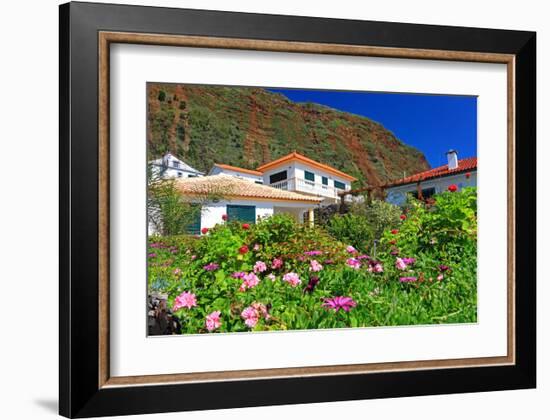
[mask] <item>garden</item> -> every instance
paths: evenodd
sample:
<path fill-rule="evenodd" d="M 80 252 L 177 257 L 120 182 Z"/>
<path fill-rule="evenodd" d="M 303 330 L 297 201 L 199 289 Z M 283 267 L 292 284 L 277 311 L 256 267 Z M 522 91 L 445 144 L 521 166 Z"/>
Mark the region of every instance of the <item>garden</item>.
<path fill-rule="evenodd" d="M 390 326 L 462 323 L 477 322 L 477 239 L 476 189 L 470 186 L 459 191 L 451 186 L 449 190 L 433 196 L 427 203 L 410 197 L 404 207 L 397 207 L 383 201 L 366 199 L 353 204 L 344 214 L 334 214 L 313 227 L 298 223 L 292 217 L 281 214 L 260 220 L 255 225 L 228 220 L 225 214 L 214 228 L 202 230 L 201 236 L 181 235 L 150 236 L 148 246 L 149 334 L 185 334 Z"/>

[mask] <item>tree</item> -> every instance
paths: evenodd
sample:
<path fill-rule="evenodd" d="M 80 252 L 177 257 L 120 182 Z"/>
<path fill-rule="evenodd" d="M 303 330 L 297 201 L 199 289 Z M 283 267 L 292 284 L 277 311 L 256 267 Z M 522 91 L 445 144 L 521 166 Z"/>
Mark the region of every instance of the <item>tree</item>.
<path fill-rule="evenodd" d="M 187 233 L 189 227 L 200 215 L 202 206 L 207 202 L 218 199 L 222 196 L 219 192 L 213 192 L 208 194 L 198 195 L 192 197 L 186 196 L 179 191 L 177 184 L 177 180 L 173 178 L 164 178 L 156 172 L 153 172 L 149 167 L 148 175 L 147 214 L 149 223 L 154 227 L 155 231 L 164 236 L 178 235 Z"/>

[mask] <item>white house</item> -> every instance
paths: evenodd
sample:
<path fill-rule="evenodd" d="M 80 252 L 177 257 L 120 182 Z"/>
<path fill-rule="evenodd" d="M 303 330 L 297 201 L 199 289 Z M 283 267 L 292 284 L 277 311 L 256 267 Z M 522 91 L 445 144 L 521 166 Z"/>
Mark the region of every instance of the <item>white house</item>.
<path fill-rule="evenodd" d="M 384 186 L 386 193 L 386 201 L 396 205 L 401 205 L 405 203 L 407 194 L 412 194 L 416 197 L 420 197 L 426 199 L 433 195 L 447 190 L 449 186 L 453 184 L 457 186 L 459 190 L 468 186 L 477 186 L 477 157 L 472 157 L 458 160 L 458 153 L 454 150 L 450 150 L 447 154 L 448 164 L 422 172 L 394 181 Z"/>
<path fill-rule="evenodd" d="M 241 168 L 225 164 L 215 163 L 211 170 L 210 169 L 209 175 L 213 175 L 224 174 L 234 176 L 240 178 L 246 179 L 254 182 L 258 184 L 263 184 L 263 173 L 259 171 Z"/>
<path fill-rule="evenodd" d="M 149 162 L 150 163 L 153 174 L 159 176 L 166 178 L 180 178 L 199 177 L 204 176 L 204 173 L 197 170 L 175 156 L 171 153 L 166 153 L 163 157 Z"/>
<path fill-rule="evenodd" d="M 199 234 L 202 228 L 210 228 L 223 221 L 225 214 L 229 221 L 234 220 L 249 223 L 255 223 L 258 219 L 268 217 L 274 214 L 283 213 L 292 215 L 296 220 L 301 222 L 307 220 L 312 224 L 314 219 L 313 211 L 321 202 L 324 198 L 274 188 L 259 184 L 251 180 L 223 173 L 201 177 L 182 179 L 177 179 L 177 185 L 181 193 L 191 198 L 197 197 L 199 201 L 212 194 L 218 194 L 223 198 L 206 201 L 202 205 L 200 217 L 190 226 L 189 233 Z"/>
<path fill-rule="evenodd" d="M 320 163 L 295 152 L 293 152 L 278 159 L 262 165 L 256 169 L 263 174 L 263 183 L 277 189 L 287 191 L 292 191 L 297 193 L 320 197 L 323 205 L 333 204 L 338 201 L 340 193 L 351 190 L 351 183 L 357 179 L 347 174 L 328 165 Z"/>

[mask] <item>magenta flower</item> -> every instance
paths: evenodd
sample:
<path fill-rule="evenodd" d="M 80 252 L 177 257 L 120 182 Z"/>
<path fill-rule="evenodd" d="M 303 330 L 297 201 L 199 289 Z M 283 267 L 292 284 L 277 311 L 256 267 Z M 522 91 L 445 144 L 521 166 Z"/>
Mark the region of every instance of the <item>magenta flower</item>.
<path fill-rule="evenodd" d="M 359 260 L 367 259 L 368 261 L 370 258 L 370 256 L 368 255 L 366 255 L 362 254 L 364 255 L 360 255 L 356 258 Z"/>
<path fill-rule="evenodd" d="M 312 293 L 319 282 L 319 277 L 315 276 L 310 277 L 310 278 L 308 283 L 304 289 L 304 293 Z"/>
<path fill-rule="evenodd" d="M 192 255 L 191 258 L 191 260 L 195 260 L 196 259 L 196 255 Z"/>
<path fill-rule="evenodd" d="M 257 324 L 259 319 L 259 315 L 257 310 L 251 306 L 250 306 L 246 308 L 241 312 L 241 317 L 245 320 L 245 324 L 250 328 L 254 328 Z"/>
<path fill-rule="evenodd" d="M 215 311 L 207 315 L 205 323 L 206 325 L 207 330 L 211 332 L 212 331 L 220 327 L 221 325 L 221 319 L 220 321 L 221 312 L 219 311 Z"/>
<path fill-rule="evenodd" d="M 361 263 L 358 259 L 354 258 L 350 258 L 346 260 L 346 264 L 350 267 L 356 270 L 361 268 Z"/>
<path fill-rule="evenodd" d="M 318 272 L 322 270 L 323 268 L 323 267 L 318 261 L 314 260 L 313 259 L 310 263 L 310 267 L 309 270 L 313 272 Z"/>
<path fill-rule="evenodd" d="M 415 282 L 417 281 L 417 277 L 414 277 L 410 276 L 412 277 L 400 277 L 399 280 L 400 282 L 405 283 L 411 282 Z"/>
<path fill-rule="evenodd" d="M 295 272 L 291 272 L 286 274 L 283 276 L 283 281 L 287 282 L 288 283 L 293 287 L 296 287 L 299 283 L 300 285 L 301 281 L 298 274 L 294 273 Z"/>
<path fill-rule="evenodd" d="M 350 245 L 346 247 L 346 251 L 349 253 L 355 253 L 358 251 L 352 246 Z"/>
<path fill-rule="evenodd" d="M 183 292 L 183 293 L 176 297 L 175 302 L 174 300 L 173 310 L 174 312 L 180 309 L 185 307 L 189 309 L 193 307 L 197 306 L 196 295 L 192 293 L 188 292 Z"/>
<path fill-rule="evenodd" d="M 158 255 L 155 253 L 149 253 L 148 256 L 150 258 L 154 258 Z"/>
<path fill-rule="evenodd" d="M 440 271 L 444 272 L 448 270 L 449 270 L 449 266 L 445 265 L 439 265 L 439 267 Z"/>
<path fill-rule="evenodd" d="M 214 271 L 218 269 L 219 267 L 219 265 L 215 263 L 209 263 L 202 268 L 207 271 Z"/>
<path fill-rule="evenodd" d="M 253 269 L 254 273 L 263 272 L 267 270 L 267 268 L 266 264 L 262 261 L 257 261 L 254 266 Z"/>
<path fill-rule="evenodd" d="M 281 268 L 283 264 L 283 260 L 279 258 L 274 258 L 272 262 L 272 269 L 277 269 Z"/>
<path fill-rule="evenodd" d="M 234 272 L 231 276 L 236 279 L 240 279 L 244 278 L 244 276 L 248 273 L 240 271 L 242 272 Z"/>
<path fill-rule="evenodd" d="M 414 258 L 402 258 L 403 262 L 407 265 L 413 265 L 416 261 L 416 259 Z"/>
<path fill-rule="evenodd" d="M 338 296 L 331 298 L 326 298 L 322 306 L 327 308 L 332 309 L 337 312 L 338 310 L 342 309 L 347 312 L 349 312 L 351 308 L 356 306 L 356 303 L 351 297 Z"/>
<path fill-rule="evenodd" d="M 305 255 L 310 256 L 315 256 L 322 255 L 323 252 L 319 250 L 311 250 L 313 251 L 308 251 L 304 252 Z"/>

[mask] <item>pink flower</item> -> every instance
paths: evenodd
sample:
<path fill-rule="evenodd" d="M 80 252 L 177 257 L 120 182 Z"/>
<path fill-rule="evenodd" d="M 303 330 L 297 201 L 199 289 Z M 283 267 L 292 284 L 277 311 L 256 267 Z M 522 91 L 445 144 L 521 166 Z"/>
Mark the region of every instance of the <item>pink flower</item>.
<path fill-rule="evenodd" d="M 262 261 L 257 261 L 254 266 L 253 269 L 254 273 L 263 272 L 267 270 L 267 268 L 266 264 Z"/>
<path fill-rule="evenodd" d="M 215 263 L 209 263 L 202 268 L 207 271 L 214 271 L 218 269 L 219 267 L 219 265 Z"/>
<path fill-rule="evenodd" d="M 283 281 L 287 282 L 288 283 L 293 287 L 296 287 L 299 283 L 300 285 L 301 281 L 298 274 L 294 273 L 295 272 L 291 272 L 286 274 L 283 276 Z"/>
<path fill-rule="evenodd" d="M 240 287 L 239 291 L 243 291 L 247 289 L 253 288 L 259 284 L 260 280 L 254 273 L 248 273 L 243 276 L 243 282 Z"/>
<path fill-rule="evenodd" d="M 356 270 L 361 268 L 361 263 L 358 259 L 354 258 L 350 258 L 346 260 L 346 264 L 350 267 Z"/>
<path fill-rule="evenodd" d="M 403 277 L 399 278 L 399 281 L 403 283 L 412 282 L 416 282 L 418 278 L 410 276 L 412 277 Z"/>
<path fill-rule="evenodd" d="M 349 253 L 355 253 L 358 251 L 352 246 L 350 245 L 346 247 L 346 251 Z"/>
<path fill-rule="evenodd" d="M 438 282 L 439 281 L 442 281 L 444 278 L 443 274 L 439 274 L 437 277 Z"/>
<path fill-rule="evenodd" d="M 267 306 L 261 303 L 257 302 L 253 302 L 250 307 L 254 308 L 258 313 L 258 317 L 262 317 L 266 320 L 270 319 L 270 316 L 268 312 Z"/>
<path fill-rule="evenodd" d="M 351 308 L 356 306 L 356 303 L 351 297 L 338 296 L 331 298 L 326 298 L 322 306 L 327 308 L 332 309 L 337 312 L 338 310 L 342 309 L 347 312 L 349 312 Z"/>
<path fill-rule="evenodd" d="M 271 280 L 273 283 L 276 279 L 276 276 L 272 273 L 271 273 L 267 275 L 267 278 Z"/>
<path fill-rule="evenodd" d="M 398 257 L 396 260 L 395 264 L 396 268 L 400 270 L 404 270 L 407 268 L 407 264 L 402 259 Z"/>
<path fill-rule="evenodd" d="M 283 260 L 279 258 L 274 258 L 272 262 L 272 268 L 275 269 L 279 269 L 283 264 Z"/>
<path fill-rule="evenodd" d="M 219 311 L 215 311 L 207 315 L 205 323 L 208 331 L 212 331 L 220 327 L 221 326 L 221 322 L 220 318 L 221 312 Z"/>
<path fill-rule="evenodd" d="M 381 264 L 377 262 L 373 265 L 369 267 L 369 271 L 372 272 L 376 273 L 380 273 L 384 271 L 383 268 L 382 264 Z"/>
<path fill-rule="evenodd" d="M 323 267 L 318 261 L 314 260 L 313 259 L 310 263 L 310 267 L 309 270 L 314 272 L 318 272 L 322 270 L 323 268 Z"/>
<path fill-rule="evenodd" d="M 254 251 L 258 251 L 260 249 L 260 245 L 259 244 L 255 244 L 253 248 Z"/>
<path fill-rule="evenodd" d="M 174 312 L 184 307 L 190 309 L 193 307 L 197 306 L 196 295 L 192 293 L 188 292 L 183 292 L 183 293 L 176 297 L 175 301 L 174 302 L 173 310 Z"/>
<path fill-rule="evenodd" d="M 232 275 L 232 277 L 236 279 L 240 279 L 244 278 L 244 276 L 248 273 L 240 271 L 242 272 L 234 272 Z"/>
<path fill-rule="evenodd" d="M 196 255 L 192 255 L 191 258 L 191 260 L 195 260 L 196 259 Z"/>
<path fill-rule="evenodd" d="M 182 271 L 180 268 L 176 268 L 175 270 L 174 268 L 173 274 L 177 276 L 181 275 Z"/>
<path fill-rule="evenodd" d="M 246 308 L 241 312 L 241 317 L 245 320 L 245 324 L 250 328 L 254 328 L 257 324 L 259 319 L 259 315 L 257 310 L 251 306 L 250 306 Z"/>

